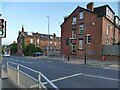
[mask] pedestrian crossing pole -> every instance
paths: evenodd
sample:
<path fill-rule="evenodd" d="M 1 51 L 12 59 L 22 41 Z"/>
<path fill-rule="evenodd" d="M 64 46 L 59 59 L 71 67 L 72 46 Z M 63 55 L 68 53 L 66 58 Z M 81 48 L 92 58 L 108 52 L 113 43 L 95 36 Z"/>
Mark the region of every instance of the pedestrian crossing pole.
<path fill-rule="evenodd" d="M 2 39 L 0 37 L 0 65 L 2 61 Z"/>
<path fill-rule="evenodd" d="M 86 53 L 86 48 L 87 40 L 87 36 L 85 36 L 85 40 L 84 49 L 84 62 L 86 65 L 87 61 L 86 56 L 87 58 Z"/>

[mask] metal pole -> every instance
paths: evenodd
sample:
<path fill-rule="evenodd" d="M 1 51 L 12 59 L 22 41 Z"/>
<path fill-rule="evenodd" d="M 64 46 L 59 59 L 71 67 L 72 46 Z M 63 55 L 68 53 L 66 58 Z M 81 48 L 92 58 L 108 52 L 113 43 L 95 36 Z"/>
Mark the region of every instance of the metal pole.
<path fill-rule="evenodd" d="M 2 62 L 2 38 L 0 38 L 0 66 Z M 3 14 L 0 14 L 0 18 L 2 15 Z"/>
<path fill-rule="evenodd" d="M 84 62 L 86 65 L 86 42 L 87 44 L 86 40 L 87 42 L 87 37 L 85 35 L 85 39 L 84 50 Z"/>
<path fill-rule="evenodd" d="M 84 60 L 85 65 L 86 63 L 86 43 L 85 45 L 85 51 Z"/>
<path fill-rule="evenodd" d="M 40 84 L 41 80 L 41 75 L 39 71 L 38 73 L 38 87 L 41 88 L 42 88 Z"/>
<path fill-rule="evenodd" d="M 19 64 L 17 64 L 17 84 L 19 88 L 19 82 L 20 84 L 19 77 L 20 79 L 19 74 Z"/>
<path fill-rule="evenodd" d="M 68 60 L 69 62 L 70 54 L 70 46 L 68 46 Z"/>
<path fill-rule="evenodd" d="M 2 62 L 2 38 L 0 38 L 0 65 Z"/>
<path fill-rule="evenodd" d="M 48 56 L 49 52 L 49 16 L 47 16 L 48 20 L 48 45 L 47 54 L 47 58 L 49 55 Z"/>
<path fill-rule="evenodd" d="M 0 74 L 3 73 L 1 69 L 2 67 L 2 38 L 0 38 Z M 0 14 L 0 18 L 2 15 L 3 14 Z M 0 78 L 1 78 L 1 77 L 0 76 Z"/>

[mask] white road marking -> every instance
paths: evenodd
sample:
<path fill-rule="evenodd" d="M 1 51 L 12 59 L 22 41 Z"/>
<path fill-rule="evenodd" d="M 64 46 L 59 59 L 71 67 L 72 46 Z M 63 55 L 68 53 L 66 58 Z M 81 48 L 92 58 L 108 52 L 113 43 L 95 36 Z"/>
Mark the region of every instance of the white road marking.
<path fill-rule="evenodd" d="M 51 61 L 46 61 L 49 62 L 53 62 Z"/>
<path fill-rule="evenodd" d="M 71 78 L 77 76 L 82 75 L 82 73 L 78 73 L 76 74 L 75 74 L 67 76 L 60 78 L 52 80 L 51 81 L 51 82 L 55 82 L 66 79 Z M 47 84 L 47 82 L 42 83 L 45 84 Z"/>
<path fill-rule="evenodd" d="M 60 81 L 66 79 L 67 79 L 78 76 L 82 75 L 85 76 L 89 77 L 98 78 L 110 80 L 116 81 L 120 81 L 119 79 L 110 78 L 101 76 L 90 75 L 90 74 L 76 73 L 78 74 L 75 74 L 63 77 L 57 79 L 51 80 L 51 82 L 55 82 Z M 45 82 L 42 84 L 47 84 L 47 82 Z"/>
<path fill-rule="evenodd" d="M 98 76 L 87 74 L 82 74 L 85 76 L 97 78 L 108 79 L 109 80 L 120 81 L 119 79 L 115 79 L 106 77 Z"/>

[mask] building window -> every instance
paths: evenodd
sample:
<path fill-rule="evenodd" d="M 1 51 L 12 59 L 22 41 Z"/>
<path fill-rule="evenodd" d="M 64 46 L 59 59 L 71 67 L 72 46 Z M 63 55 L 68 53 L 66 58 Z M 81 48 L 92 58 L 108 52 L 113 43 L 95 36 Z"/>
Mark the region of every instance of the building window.
<path fill-rule="evenodd" d="M 72 54 L 75 54 L 76 45 L 72 45 Z"/>
<path fill-rule="evenodd" d="M 53 36 L 50 36 L 50 39 L 53 39 Z"/>
<path fill-rule="evenodd" d="M 52 44 L 52 41 L 50 41 L 50 44 Z"/>
<path fill-rule="evenodd" d="M 72 38 L 75 39 L 76 39 L 76 30 L 73 30 L 72 33 Z"/>
<path fill-rule="evenodd" d="M 77 24 L 76 23 L 76 17 L 73 17 L 72 24 L 73 25 Z"/>
<path fill-rule="evenodd" d="M 80 17 L 78 18 L 83 19 L 83 12 L 80 12 Z"/>
<path fill-rule="evenodd" d="M 84 27 L 82 23 L 80 26 L 79 24 L 79 34 L 83 34 Z"/>
<path fill-rule="evenodd" d="M 37 39 L 37 44 L 39 44 L 39 39 Z"/>
<path fill-rule="evenodd" d="M 109 35 L 110 29 L 110 25 L 107 25 L 107 30 L 106 35 Z"/>
<path fill-rule="evenodd" d="M 33 43 L 33 39 L 31 37 L 30 42 L 31 43 Z"/>
<path fill-rule="evenodd" d="M 56 43 L 55 41 L 55 45 L 58 45 Z"/>
<path fill-rule="evenodd" d="M 83 40 L 79 40 L 79 49 L 83 49 Z"/>

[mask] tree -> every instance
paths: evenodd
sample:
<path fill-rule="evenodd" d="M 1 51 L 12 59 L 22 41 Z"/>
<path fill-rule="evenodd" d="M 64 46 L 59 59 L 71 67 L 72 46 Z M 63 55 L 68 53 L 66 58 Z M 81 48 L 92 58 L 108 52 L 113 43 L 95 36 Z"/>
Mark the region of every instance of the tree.
<path fill-rule="evenodd" d="M 15 54 L 17 51 L 17 43 L 12 43 L 10 46 L 11 54 Z"/>
<path fill-rule="evenodd" d="M 39 47 L 35 47 L 35 45 L 30 43 L 30 44 L 27 45 L 26 48 L 23 49 L 23 52 L 25 56 L 30 56 L 35 52 L 42 52 L 42 51 Z"/>

